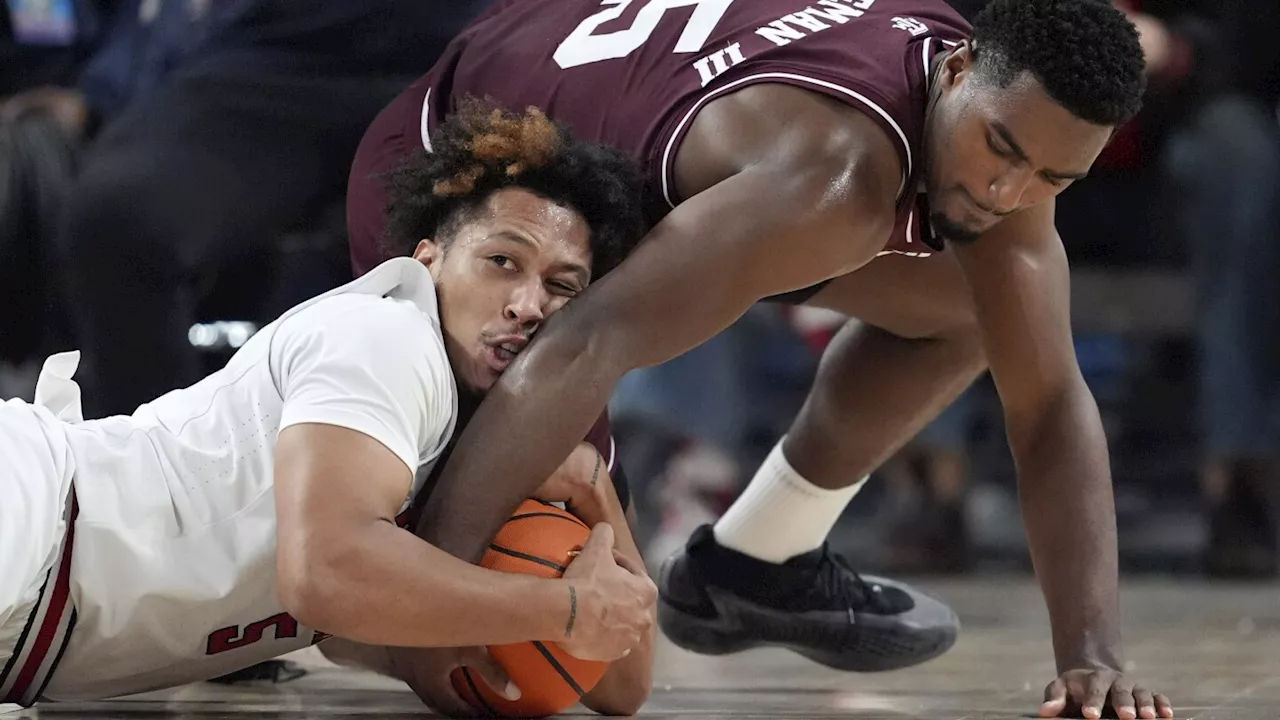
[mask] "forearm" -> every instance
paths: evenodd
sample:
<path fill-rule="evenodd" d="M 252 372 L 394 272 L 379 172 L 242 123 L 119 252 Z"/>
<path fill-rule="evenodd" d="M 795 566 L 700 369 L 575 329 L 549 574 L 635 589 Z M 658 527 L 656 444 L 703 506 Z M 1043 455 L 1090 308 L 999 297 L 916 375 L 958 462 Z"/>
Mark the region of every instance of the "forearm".
<path fill-rule="evenodd" d="M 338 540 L 313 540 L 295 543 L 311 549 L 286 548 L 281 552 L 280 593 L 285 606 L 300 622 L 323 632 L 363 644 L 408 647 L 472 646 L 561 639 L 571 606 L 567 584 L 562 581 L 490 571 L 459 560 L 387 522 L 375 522 Z"/>
<path fill-rule="evenodd" d="M 582 697 L 583 705 L 599 714 L 624 716 L 636 714 L 647 699 L 652 687 L 652 673 L 654 665 L 655 641 L 657 623 L 655 616 L 654 629 L 628 656 L 614 662 L 593 690 Z M 607 512 L 597 517 L 582 517 L 589 524 L 596 522 L 607 522 L 615 528 L 615 548 L 633 561 L 640 568 L 644 567 L 642 555 L 629 528 L 629 520 L 614 494 L 609 492 L 610 507 Z"/>
<path fill-rule="evenodd" d="M 1010 438 L 1018 471 L 1021 506 L 1032 557 L 1050 615 L 1055 656 L 1059 670 L 1104 665 L 1117 668 L 1121 660 L 1118 596 L 1118 567 L 1115 510 L 1106 441 L 1095 401 L 1082 378 L 1034 421 L 1025 424 L 1026 432 L 1011 431 Z"/>

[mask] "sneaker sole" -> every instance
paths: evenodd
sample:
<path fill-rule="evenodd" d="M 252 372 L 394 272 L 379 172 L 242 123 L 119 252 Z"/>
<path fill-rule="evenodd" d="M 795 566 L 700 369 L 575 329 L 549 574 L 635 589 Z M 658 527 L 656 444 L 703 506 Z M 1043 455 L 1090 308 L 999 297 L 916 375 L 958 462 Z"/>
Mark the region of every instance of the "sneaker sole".
<path fill-rule="evenodd" d="M 813 637 L 830 637 L 834 634 L 821 629 L 822 620 L 798 621 L 796 616 L 753 605 L 745 600 L 707 589 L 720 614 L 710 619 L 691 614 L 672 604 L 661 594 L 658 601 L 658 620 L 663 633 L 680 648 L 706 655 L 727 655 L 758 647 L 782 647 L 829 668 L 852 672 L 883 672 L 915 666 L 941 656 L 955 644 L 959 631 L 959 621 L 950 609 L 938 601 L 908 589 L 918 606 L 903 616 L 858 615 L 855 624 L 841 624 L 836 628 L 842 641 L 839 648 L 815 647 Z"/>

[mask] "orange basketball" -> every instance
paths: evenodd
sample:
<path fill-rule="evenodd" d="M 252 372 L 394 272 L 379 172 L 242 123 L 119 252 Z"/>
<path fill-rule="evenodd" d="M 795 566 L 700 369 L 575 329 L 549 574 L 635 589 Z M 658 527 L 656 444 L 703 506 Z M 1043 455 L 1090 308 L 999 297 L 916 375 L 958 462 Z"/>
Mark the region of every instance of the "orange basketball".
<path fill-rule="evenodd" d="M 544 717 L 560 713 L 576 704 L 582 695 L 594 688 L 609 667 L 609 663 L 577 659 L 562 651 L 555 643 L 539 641 L 488 647 L 490 653 L 520 689 L 521 699 L 510 702 L 489 687 L 482 677 L 464 668 L 455 671 L 451 678 L 454 688 L 464 700 L 479 710 L 493 716 L 518 717 Z M 573 515 L 553 505 L 534 500 L 526 500 L 500 530 L 481 561 L 483 567 L 500 571 L 531 574 L 547 578 L 560 578 L 572 558 L 572 552 L 581 548 L 590 536 L 590 529 Z"/>

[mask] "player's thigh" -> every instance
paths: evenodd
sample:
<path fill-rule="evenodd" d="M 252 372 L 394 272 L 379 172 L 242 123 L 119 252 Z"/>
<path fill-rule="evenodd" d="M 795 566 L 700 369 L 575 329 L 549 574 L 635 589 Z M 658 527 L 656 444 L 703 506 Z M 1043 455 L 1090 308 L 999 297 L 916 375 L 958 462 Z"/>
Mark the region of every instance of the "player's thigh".
<path fill-rule="evenodd" d="M 15 614 L 21 615 L 21 609 L 34 601 L 44 575 L 52 563 L 65 527 L 64 517 L 70 482 L 65 460 L 52 449 L 30 406 L 15 400 L 0 404 L 0 500 L 0 646 L 4 645 L 10 624 L 6 617 Z"/>
<path fill-rule="evenodd" d="M 958 262 L 952 253 L 944 252 L 927 257 L 913 257 L 895 254 L 882 256 L 856 271 L 833 279 L 805 301 L 806 305 L 834 310 L 901 337 L 910 338 L 940 337 L 949 333 L 969 331 L 977 327 L 971 291 Z"/>

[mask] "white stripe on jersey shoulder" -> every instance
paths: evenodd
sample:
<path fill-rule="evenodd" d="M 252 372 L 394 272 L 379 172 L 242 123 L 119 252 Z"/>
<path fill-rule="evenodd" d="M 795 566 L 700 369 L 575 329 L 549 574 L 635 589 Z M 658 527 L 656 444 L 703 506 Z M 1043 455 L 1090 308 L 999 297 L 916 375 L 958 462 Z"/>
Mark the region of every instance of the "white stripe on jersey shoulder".
<path fill-rule="evenodd" d="M 905 189 L 905 184 L 912 171 L 912 157 L 910 145 L 904 132 L 895 120 L 885 110 L 865 96 L 851 89 L 822 80 L 792 73 L 769 72 L 747 76 L 725 85 L 705 95 L 694 104 L 677 125 L 664 150 L 661 166 L 662 190 L 664 198 L 669 205 L 674 208 L 668 172 L 675 143 L 686 125 L 702 107 L 705 103 L 719 95 L 746 83 L 772 78 L 796 81 L 807 83 L 843 94 L 858 101 L 873 111 L 886 121 L 895 131 L 904 150 L 907 161 L 898 195 Z"/>
<path fill-rule="evenodd" d="M 432 146 L 430 138 L 430 129 L 429 125 L 430 109 L 431 88 L 428 88 L 423 103 L 420 122 L 420 132 L 424 148 L 428 153 L 432 152 Z"/>
<path fill-rule="evenodd" d="M 616 441 L 611 432 L 610 437 L 609 456 L 606 467 L 607 471 L 611 473 L 613 472 L 616 462 L 616 457 L 617 453 L 616 448 Z"/>
<path fill-rule="evenodd" d="M 931 78 L 930 78 L 932 62 L 932 55 L 931 48 L 934 38 L 931 37 L 926 39 L 923 44 L 922 55 L 923 68 L 926 90 L 927 94 Z"/>

